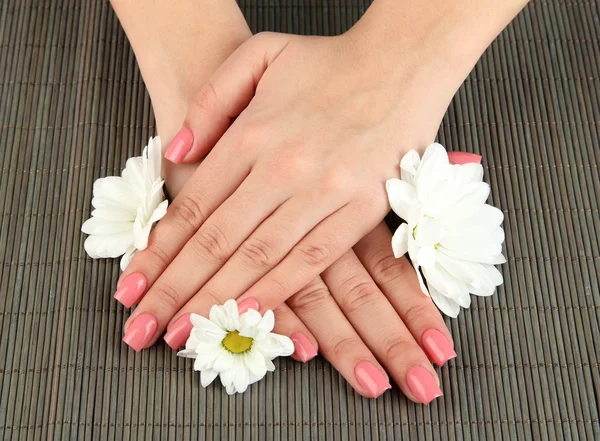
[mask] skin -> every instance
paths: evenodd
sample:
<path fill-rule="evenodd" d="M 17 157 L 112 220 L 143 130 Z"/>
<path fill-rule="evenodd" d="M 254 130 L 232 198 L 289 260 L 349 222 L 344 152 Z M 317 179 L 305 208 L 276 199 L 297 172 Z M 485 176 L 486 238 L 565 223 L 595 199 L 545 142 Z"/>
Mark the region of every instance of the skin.
<path fill-rule="evenodd" d="M 233 1 L 177 2 L 177 7 L 155 0 L 153 7 L 114 0 L 113 5 L 132 43 L 154 105 L 160 134 L 169 140 L 182 122 L 194 132 L 194 146 L 182 161 L 191 165 L 210 152 L 189 178 L 190 169 L 166 169 L 170 194 L 187 180 L 166 215 L 151 234 L 148 250 L 138 253 L 123 276 L 137 271 L 145 274 L 150 288 L 126 325 L 143 313 L 151 313 L 160 323 L 153 342 L 182 314 L 192 312 L 206 315 L 212 305 L 233 298 L 256 298 L 262 310 L 276 309 L 278 333 L 288 334 L 302 330 L 361 395 L 374 396 L 355 379 L 354 366 L 363 359 L 382 369 L 382 364 L 409 398 L 417 400 L 405 381 L 409 367 L 424 366 L 437 381 L 437 376 L 420 344 L 424 330 L 435 328 L 452 340 L 431 300 L 420 293 L 416 277 L 406 259 L 393 259 L 390 246 L 391 234 L 381 221 L 389 209 L 383 185 L 387 178 L 397 175 L 400 156 L 412 147 L 423 148 L 433 140 L 447 104 L 484 49 L 526 2 L 456 1 L 404 2 L 377 0 L 352 31 L 337 37 L 304 37 L 262 33 L 247 40 L 225 60 L 226 55 L 250 35 Z"/>

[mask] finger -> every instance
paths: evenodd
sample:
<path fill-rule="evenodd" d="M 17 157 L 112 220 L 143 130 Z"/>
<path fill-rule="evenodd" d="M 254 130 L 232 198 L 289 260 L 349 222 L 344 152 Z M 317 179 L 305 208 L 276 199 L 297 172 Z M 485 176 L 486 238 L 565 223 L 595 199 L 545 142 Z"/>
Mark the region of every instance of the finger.
<path fill-rule="evenodd" d="M 162 332 L 173 317 L 227 261 L 238 247 L 281 202 L 282 195 L 276 191 L 265 194 L 260 185 L 256 185 L 255 178 L 251 174 L 231 197 L 226 200 L 203 224 L 153 284 L 143 298 L 125 325 L 125 332 L 138 315 L 150 314 L 156 320 L 157 326 L 154 337 L 148 341 L 146 345 L 151 345 Z M 213 305 L 224 303 L 230 296 L 219 297 L 209 291 L 203 290 L 201 294 L 205 308 L 200 308 L 197 303 L 187 310 L 206 316 Z M 243 222 L 238 219 L 237 213 L 244 213 Z M 260 209 L 254 202 L 261 199 Z"/>
<path fill-rule="evenodd" d="M 358 238 L 362 237 L 375 226 L 364 222 L 364 214 L 365 208 L 358 204 L 347 204 L 325 219 L 300 241 L 278 265 L 250 288 L 247 292 L 238 299 L 238 303 L 248 299 L 259 304 L 261 310 L 274 308 L 284 302 L 322 272 L 355 244 Z M 382 219 L 384 214 L 373 212 L 373 219 Z"/>
<path fill-rule="evenodd" d="M 292 355 L 293 358 L 299 361 L 305 362 L 316 355 L 318 346 L 316 339 L 298 317 L 292 311 L 285 303 L 273 311 L 275 316 L 275 326 L 272 332 L 290 337 L 294 343 L 295 351 Z M 192 324 L 190 320 L 191 313 L 183 313 L 176 316 L 172 322 L 163 338 L 169 347 L 176 350 L 185 345 L 192 329 Z"/>
<path fill-rule="evenodd" d="M 165 158 L 174 163 L 189 163 L 197 161 L 211 149 L 231 124 L 232 119 L 238 116 L 247 106 L 253 98 L 257 84 L 268 67 L 293 37 L 289 35 L 264 33 L 254 36 L 241 45 L 201 87 L 189 105 L 187 117 L 182 128 L 170 144 L 165 154 Z"/>
<path fill-rule="evenodd" d="M 441 315 L 430 298 L 422 292 L 414 269 L 408 260 L 404 257 L 398 259 L 394 257 L 391 245 L 392 235 L 385 223 L 381 223 L 369 234 L 362 239 L 354 248 L 356 254 L 373 279 L 381 289 L 400 316 L 414 337 L 425 350 L 432 361 L 441 366 L 449 360 L 456 357 L 452 337 Z"/>
<path fill-rule="evenodd" d="M 374 398 L 379 396 L 391 387 L 388 377 L 384 370 L 344 316 L 321 278 L 317 278 L 288 300 L 290 306 L 299 319 L 303 321 L 312 332 L 319 343 L 319 350 L 351 385 L 357 392 L 364 396 Z"/>
<path fill-rule="evenodd" d="M 225 264 L 216 273 L 200 290 L 187 307 L 195 311 L 208 312 L 213 303 L 217 302 L 222 303 L 231 298 L 236 299 L 280 262 L 289 252 L 321 219 L 325 218 L 338 207 L 332 209 L 322 202 L 321 194 L 315 192 L 305 194 L 289 200 L 284 203 L 250 235 L 237 249 Z M 182 259 L 181 268 L 192 260 L 197 251 L 190 252 L 190 256 L 186 257 L 187 245 L 176 260 Z M 226 215 L 214 225 L 224 225 L 233 216 Z M 191 284 L 188 277 L 184 283 Z M 163 275 L 157 283 L 162 283 Z M 205 269 L 196 269 L 196 273 Z M 306 207 L 312 207 L 307 212 Z"/>
<path fill-rule="evenodd" d="M 423 351 L 394 309 L 357 258 L 353 251 L 349 251 L 324 272 L 322 276 L 340 308 L 363 340 L 409 399 L 425 404 L 442 395 L 437 374 Z"/>
<path fill-rule="evenodd" d="M 231 149 L 214 149 L 199 166 L 182 191 L 169 207 L 166 214 L 156 226 L 149 237 L 147 249 L 136 253 L 119 280 L 115 298 L 128 308 L 137 303 L 148 287 L 154 283 L 197 230 L 220 205 L 236 190 L 249 174 L 252 159 L 241 160 L 234 155 Z M 234 135 L 228 132 L 223 139 L 228 142 Z M 226 175 L 228 179 L 221 179 Z"/>

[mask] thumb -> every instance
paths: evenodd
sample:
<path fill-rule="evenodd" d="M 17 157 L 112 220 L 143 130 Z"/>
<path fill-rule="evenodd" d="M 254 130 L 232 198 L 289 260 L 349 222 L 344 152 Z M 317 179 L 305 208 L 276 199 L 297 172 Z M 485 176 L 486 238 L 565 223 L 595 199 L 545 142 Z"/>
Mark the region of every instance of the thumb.
<path fill-rule="evenodd" d="M 171 142 L 165 153 L 165 158 L 174 163 L 194 163 L 207 154 L 229 127 L 231 123 L 248 105 L 254 96 L 256 88 L 264 73 L 285 47 L 292 36 L 284 34 L 268 33 L 261 33 L 252 37 L 241 45 L 200 88 L 198 92 L 190 101 L 187 115 L 183 127 Z"/>

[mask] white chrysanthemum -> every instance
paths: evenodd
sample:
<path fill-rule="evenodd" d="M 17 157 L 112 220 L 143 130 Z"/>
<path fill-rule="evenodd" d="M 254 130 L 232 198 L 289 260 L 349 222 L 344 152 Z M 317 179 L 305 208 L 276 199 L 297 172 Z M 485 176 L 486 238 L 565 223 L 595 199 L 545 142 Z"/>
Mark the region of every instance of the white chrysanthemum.
<path fill-rule="evenodd" d="M 128 265 L 136 251 L 146 249 L 152 225 L 165 215 L 168 203 L 163 192 L 163 180 L 161 176 L 161 161 L 162 157 L 160 137 L 151 138 L 141 157 L 128 158 L 121 177 L 114 176 L 97 179 L 94 184 L 92 204 L 94 208 L 92 215 L 82 226 L 82 232 L 91 235 L 85 240 L 84 248 L 91 258 L 115 258 L 123 255 L 120 264 L 122 271 Z"/>
<path fill-rule="evenodd" d="M 406 222 L 400 225 L 392 240 L 392 247 L 396 258 L 408 252 L 417 273 L 423 292 L 430 295 L 437 306 L 447 315 L 457 317 L 461 307 L 468 308 L 471 302 L 469 293 L 481 296 L 490 296 L 503 281 L 502 275 L 494 265 L 507 261 L 502 254 L 502 245 L 505 236 L 502 228 L 503 216 L 502 211 L 485 203 L 490 193 L 489 185 L 483 182 L 483 167 L 479 164 L 453 165 L 449 163 L 447 151 L 439 144 L 431 144 L 421 159 L 415 150 L 405 155 L 401 162 L 401 179 L 389 179 L 386 185 L 390 204 L 395 213 Z M 426 288 L 421 276 L 419 268 L 427 282 Z"/>
<path fill-rule="evenodd" d="M 206 388 L 218 375 L 228 394 L 243 393 L 247 387 L 263 378 L 267 372 L 276 370 L 272 360 L 280 356 L 290 356 L 294 350 L 294 345 L 288 337 L 271 333 L 274 326 L 274 313 L 269 310 L 262 316 L 258 311 L 251 309 L 239 316 L 238 307 L 234 300 L 229 300 L 222 306 L 215 305 L 211 308 L 210 319 L 194 314 L 189 318 L 194 326 L 186 343 L 186 349 L 179 352 L 178 355 L 195 359 L 194 369 L 201 372 L 201 385 Z"/>

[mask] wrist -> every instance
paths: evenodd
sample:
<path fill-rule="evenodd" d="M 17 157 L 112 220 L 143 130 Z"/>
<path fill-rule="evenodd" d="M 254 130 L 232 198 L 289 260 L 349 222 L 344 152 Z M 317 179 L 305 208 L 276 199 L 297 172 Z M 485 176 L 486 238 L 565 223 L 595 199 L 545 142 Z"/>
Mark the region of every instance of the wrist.
<path fill-rule="evenodd" d="M 453 1 L 441 0 L 376 0 L 361 19 L 347 34 L 355 41 L 354 45 L 365 53 L 361 54 L 367 59 L 376 57 L 375 63 L 401 82 L 406 81 L 405 74 L 394 70 L 394 66 L 410 66 L 414 75 L 434 76 L 437 83 L 454 91 L 460 86 L 487 47 L 529 0 L 460 0 Z"/>

